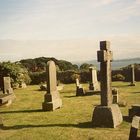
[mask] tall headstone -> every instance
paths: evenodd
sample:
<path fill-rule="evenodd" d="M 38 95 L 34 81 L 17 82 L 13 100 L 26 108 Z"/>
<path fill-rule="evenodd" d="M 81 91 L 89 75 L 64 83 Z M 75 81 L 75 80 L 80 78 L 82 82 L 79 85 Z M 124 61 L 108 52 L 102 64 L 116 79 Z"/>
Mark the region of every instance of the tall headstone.
<path fill-rule="evenodd" d="M 89 85 L 89 90 L 99 91 L 100 89 L 99 84 L 97 78 L 97 72 L 96 67 L 89 67 L 89 69 L 91 77 Z"/>
<path fill-rule="evenodd" d="M 135 72 L 134 65 L 131 65 L 131 81 L 130 86 L 135 86 Z"/>
<path fill-rule="evenodd" d="M 111 62 L 113 58 L 113 55 L 111 51 L 110 50 L 110 42 L 108 41 L 101 41 L 100 44 L 100 51 L 97 52 L 98 62 L 100 62 L 100 66 L 101 80 L 101 105 L 95 107 L 93 114 L 92 120 L 93 124 L 93 126 L 102 127 L 109 127 L 114 128 L 122 122 L 122 115 L 120 110 L 117 104 L 112 104 L 112 96 L 111 79 Z"/>
<path fill-rule="evenodd" d="M 47 92 L 44 97 L 45 99 L 43 103 L 42 102 L 42 107 L 44 111 L 52 111 L 56 109 L 61 107 L 62 105 L 62 101 L 60 97 L 59 92 L 57 90 L 57 86 L 56 71 L 56 67 L 54 62 L 53 61 L 49 61 L 47 64 Z"/>
<path fill-rule="evenodd" d="M 136 116 L 134 116 L 132 122 L 129 136 L 129 140 L 139 140 L 140 138 L 139 136 L 138 138 L 138 132 L 140 121 L 140 117 Z"/>
<path fill-rule="evenodd" d="M 3 77 L 3 87 L 4 85 L 3 90 L 4 94 L 12 94 L 13 93 L 13 89 L 11 87 L 11 81 L 10 77 Z"/>

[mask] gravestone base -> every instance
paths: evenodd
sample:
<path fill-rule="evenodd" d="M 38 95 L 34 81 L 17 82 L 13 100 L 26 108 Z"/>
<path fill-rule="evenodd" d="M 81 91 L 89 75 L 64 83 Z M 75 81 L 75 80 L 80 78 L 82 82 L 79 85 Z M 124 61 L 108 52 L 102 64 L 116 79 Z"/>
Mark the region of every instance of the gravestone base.
<path fill-rule="evenodd" d="M 114 128 L 120 124 L 121 124 L 122 120 L 123 120 L 121 112 L 117 104 L 113 104 L 109 106 L 96 106 L 94 110 L 92 119 L 93 127 L 101 127 Z"/>
<path fill-rule="evenodd" d="M 56 91 L 50 94 L 46 94 L 45 96 L 45 100 L 42 104 L 42 109 L 45 111 L 52 111 L 56 109 L 61 107 L 62 105 L 62 100 L 59 95 L 58 91 Z"/>
<path fill-rule="evenodd" d="M 129 118 L 132 119 L 136 114 L 136 116 L 140 116 L 140 105 L 138 104 L 134 105 L 132 105 L 132 107 L 133 108 L 129 109 Z"/>
<path fill-rule="evenodd" d="M 130 86 L 136 86 L 136 84 L 135 83 L 131 83 Z"/>
<path fill-rule="evenodd" d="M 90 82 L 89 89 L 89 90 L 98 91 L 100 91 L 100 87 L 98 82 L 94 83 L 95 84 L 91 83 Z"/>
<path fill-rule="evenodd" d="M 77 87 L 76 90 L 76 96 L 81 96 L 85 95 L 84 89 L 81 87 Z"/>

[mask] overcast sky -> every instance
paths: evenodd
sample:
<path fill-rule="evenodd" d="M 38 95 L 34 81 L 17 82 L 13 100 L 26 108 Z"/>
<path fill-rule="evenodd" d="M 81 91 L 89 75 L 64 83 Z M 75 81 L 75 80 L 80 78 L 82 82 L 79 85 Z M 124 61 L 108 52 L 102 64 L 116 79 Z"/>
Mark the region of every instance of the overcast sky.
<path fill-rule="evenodd" d="M 55 57 L 59 59 L 65 59 L 71 61 L 80 61 L 96 59 L 96 53 L 99 48 L 99 40 L 109 40 L 111 43 L 111 47 L 113 51 L 115 59 L 140 57 L 140 0 L 0 0 L 0 60 L 16 60 L 24 58 L 32 58 L 41 56 L 50 57 Z"/>

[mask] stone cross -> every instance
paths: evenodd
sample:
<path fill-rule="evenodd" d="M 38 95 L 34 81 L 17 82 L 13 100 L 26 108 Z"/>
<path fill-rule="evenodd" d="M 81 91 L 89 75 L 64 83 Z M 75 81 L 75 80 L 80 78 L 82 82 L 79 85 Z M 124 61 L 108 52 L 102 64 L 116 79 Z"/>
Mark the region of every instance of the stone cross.
<path fill-rule="evenodd" d="M 101 82 L 101 105 L 104 106 L 110 106 L 108 105 L 112 104 L 112 96 L 111 81 L 111 62 L 113 58 L 113 54 L 110 50 L 110 42 L 108 41 L 101 41 L 100 44 L 100 51 L 97 52 L 98 62 L 102 62 L 100 64 Z"/>
<path fill-rule="evenodd" d="M 56 67 L 54 62 L 53 61 L 49 61 L 47 64 L 47 92 L 44 97 L 45 97 L 45 101 L 42 104 L 43 110 L 48 111 L 52 111 L 56 109 L 61 107 L 62 105 L 62 100 L 60 98 L 59 92 L 57 90 L 57 86 L 56 71 Z"/>
<path fill-rule="evenodd" d="M 89 90 L 99 91 L 99 84 L 97 78 L 97 72 L 96 67 L 89 67 L 89 69 L 91 76 L 89 88 Z"/>
<path fill-rule="evenodd" d="M 140 117 L 136 116 L 134 116 L 132 122 L 129 136 L 129 140 L 136 140 L 140 139 L 140 137 L 137 137 L 138 133 L 137 135 L 138 131 L 140 122 Z"/>
<path fill-rule="evenodd" d="M 131 65 L 131 84 L 129 85 L 134 86 L 135 86 L 135 72 L 134 65 Z"/>
<path fill-rule="evenodd" d="M 118 104 L 113 104 L 112 101 L 112 95 L 111 78 L 111 66 L 112 56 L 113 56 L 111 51 L 110 50 L 110 42 L 106 41 L 101 41 L 100 44 L 100 51 L 97 52 L 98 61 L 102 63 L 100 63 L 101 83 L 101 105 L 99 105 L 94 108 L 92 120 L 93 124 L 93 126 L 100 127 L 109 127 L 114 128 L 119 125 L 122 121 L 122 115 L 120 110 Z"/>

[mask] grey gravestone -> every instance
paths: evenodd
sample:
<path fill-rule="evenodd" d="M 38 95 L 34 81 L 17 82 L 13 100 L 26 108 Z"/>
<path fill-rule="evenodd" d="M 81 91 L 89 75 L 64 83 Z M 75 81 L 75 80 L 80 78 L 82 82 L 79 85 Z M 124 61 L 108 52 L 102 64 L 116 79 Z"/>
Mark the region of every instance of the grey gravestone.
<path fill-rule="evenodd" d="M 99 81 L 98 83 L 97 76 L 97 72 L 96 67 L 89 67 L 89 69 L 91 77 L 89 86 L 89 90 L 98 91 L 100 90 Z"/>
<path fill-rule="evenodd" d="M 11 81 L 10 77 L 3 77 L 3 83 L 4 87 L 3 90 L 4 94 L 12 94 L 13 93 L 13 89 L 11 87 Z"/>
<path fill-rule="evenodd" d="M 110 50 L 110 42 L 106 41 L 101 41 L 100 44 L 100 51 L 97 52 L 98 60 L 100 62 L 101 81 L 101 105 L 95 107 L 93 114 L 92 120 L 94 128 L 95 127 L 109 127 L 114 128 L 122 122 L 122 115 L 120 110 L 117 104 L 112 104 L 112 97 L 111 80 L 111 64 L 112 58 L 113 56 L 111 51 Z"/>
<path fill-rule="evenodd" d="M 129 118 L 132 119 L 136 114 L 136 116 L 140 116 L 140 105 L 138 104 L 134 104 L 136 105 L 132 105 L 131 109 L 129 109 Z"/>
<path fill-rule="evenodd" d="M 118 104 L 119 100 L 118 102 L 118 96 L 119 92 L 117 88 L 113 88 L 115 89 L 112 89 L 113 100 L 113 104 Z"/>
<path fill-rule="evenodd" d="M 138 135 L 138 131 L 140 122 L 140 117 L 136 116 L 134 116 L 132 122 L 129 136 L 129 140 L 140 140 L 140 137 L 136 136 Z"/>
<path fill-rule="evenodd" d="M 135 82 L 135 72 L 134 65 L 131 65 L 131 81 L 130 86 L 135 86 L 136 85 Z"/>
<path fill-rule="evenodd" d="M 42 102 L 42 107 L 44 111 L 52 111 L 56 109 L 61 107 L 62 105 L 62 101 L 60 97 L 58 90 L 57 92 L 57 87 L 56 83 L 57 85 L 56 74 L 56 67 L 54 62 L 53 61 L 49 61 L 47 64 L 47 92 L 44 97 L 45 99 L 43 103 Z"/>

